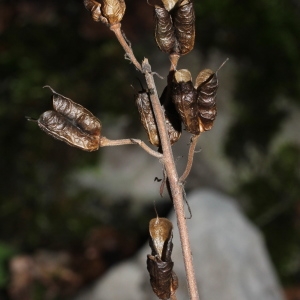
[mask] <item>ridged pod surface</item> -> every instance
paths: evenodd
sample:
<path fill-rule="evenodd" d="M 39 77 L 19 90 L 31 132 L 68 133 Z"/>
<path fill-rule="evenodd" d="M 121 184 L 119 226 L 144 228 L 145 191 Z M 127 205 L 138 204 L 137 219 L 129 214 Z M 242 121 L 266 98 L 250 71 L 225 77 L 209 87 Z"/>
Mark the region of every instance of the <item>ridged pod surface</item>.
<path fill-rule="evenodd" d="M 158 132 L 157 127 L 154 116 L 149 96 L 150 95 L 146 92 L 141 92 L 135 95 L 135 100 L 140 116 L 141 122 L 148 135 L 148 138 L 151 144 L 158 147 L 160 146 L 160 141 Z"/>
<path fill-rule="evenodd" d="M 155 6 L 154 13 L 155 11 L 155 39 L 160 50 L 167 53 L 172 53 L 175 46 L 175 31 L 171 17 L 171 16 L 167 10 L 163 7 Z"/>
<path fill-rule="evenodd" d="M 198 111 L 197 98 L 196 91 L 192 83 L 192 79 L 189 71 L 184 69 L 182 70 L 175 71 L 171 94 L 173 103 L 175 104 L 176 109 L 179 114 L 184 125 L 186 130 L 191 133 L 197 135 L 200 133 L 200 129 L 198 117 Z"/>
<path fill-rule="evenodd" d="M 189 53 L 193 49 L 195 40 L 195 14 L 193 5 L 192 1 L 186 0 L 182 0 L 178 7 L 174 9 L 173 19 L 175 31 L 175 35 L 177 40 L 179 54 L 183 55 Z"/>
<path fill-rule="evenodd" d="M 217 114 L 216 101 L 216 97 L 218 86 L 218 79 L 216 73 L 209 69 L 204 69 L 198 74 L 195 85 L 197 89 L 197 99 L 199 115 L 201 122 L 202 127 L 204 131 L 210 130 L 212 127 Z"/>
<path fill-rule="evenodd" d="M 171 257 L 173 247 L 172 238 L 173 236 L 172 231 L 173 227 L 171 222 L 165 218 L 155 218 L 150 221 L 149 227 L 150 237 L 149 244 L 152 251 L 151 255 L 147 255 L 147 268 L 150 275 L 150 282 L 153 290 L 159 299 L 169 299 L 175 292 L 178 287 L 178 280 L 173 268 L 174 263 L 172 262 Z"/>
<path fill-rule="evenodd" d="M 101 127 L 100 121 L 89 111 L 82 106 L 67 98 L 55 92 L 51 87 L 46 86 L 50 88 L 53 93 L 53 106 L 54 110 L 50 111 L 47 111 L 41 115 L 37 121 L 40 128 L 51 136 L 68 144 L 86 151 L 95 151 L 100 147 Z"/>

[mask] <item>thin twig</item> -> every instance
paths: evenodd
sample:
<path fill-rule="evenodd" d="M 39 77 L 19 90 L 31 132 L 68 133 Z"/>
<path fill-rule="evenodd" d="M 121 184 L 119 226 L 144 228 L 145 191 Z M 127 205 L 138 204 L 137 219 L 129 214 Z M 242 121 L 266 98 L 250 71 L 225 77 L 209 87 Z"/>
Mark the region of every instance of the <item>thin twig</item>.
<path fill-rule="evenodd" d="M 182 183 L 184 183 L 190 172 L 192 167 L 195 150 L 197 143 L 198 137 L 199 139 L 200 134 L 198 135 L 194 135 L 192 136 L 189 150 L 187 164 L 185 170 L 179 180 Z"/>
<path fill-rule="evenodd" d="M 104 137 L 101 137 L 100 145 L 101 147 L 112 146 L 131 145 L 136 144 L 134 145 L 138 145 L 151 155 L 157 158 L 162 159 L 163 157 L 164 156 L 160 153 L 152 149 L 148 146 L 142 141 L 138 139 L 128 139 L 110 140 L 103 136 Z"/>
<path fill-rule="evenodd" d="M 146 81 L 148 89 L 151 91 L 150 98 L 158 129 L 160 138 L 163 155 L 162 161 L 166 170 L 167 178 L 167 183 L 170 187 L 171 196 L 176 214 L 182 249 L 188 286 L 189 295 L 191 300 L 199 300 L 198 292 L 191 251 L 187 227 L 184 210 L 184 204 L 182 186 L 179 181 L 172 150 L 166 127 L 165 119 L 161 104 L 160 103 L 150 65 L 147 58 L 142 63 L 142 68 Z"/>
<path fill-rule="evenodd" d="M 117 23 L 111 26 L 110 27 L 110 28 L 115 34 L 119 42 L 123 48 L 126 54 L 130 60 L 135 66 L 138 70 L 142 72 L 142 68 L 140 64 L 137 60 L 134 55 L 131 47 L 127 42 L 127 41 L 122 33 L 121 28 L 121 23 Z"/>

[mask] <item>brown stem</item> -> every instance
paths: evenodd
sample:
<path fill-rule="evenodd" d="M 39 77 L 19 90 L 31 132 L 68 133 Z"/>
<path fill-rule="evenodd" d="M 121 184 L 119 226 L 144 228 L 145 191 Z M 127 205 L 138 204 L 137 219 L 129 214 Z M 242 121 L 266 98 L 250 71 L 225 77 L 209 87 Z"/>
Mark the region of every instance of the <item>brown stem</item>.
<path fill-rule="evenodd" d="M 160 103 L 150 65 L 146 57 L 142 63 L 142 68 L 147 84 L 148 90 L 149 88 L 151 102 L 158 128 L 163 154 L 163 161 L 171 191 L 173 203 L 177 218 L 177 223 L 179 231 L 183 255 L 187 279 L 188 288 L 190 297 L 191 300 L 199 300 L 199 298 L 194 270 L 188 232 L 184 210 L 184 203 L 182 186 L 179 181 L 172 150 L 166 127 L 164 114 Z"/>
<path fill-rule="evenodd" d="M 140 64 L 136 59 L 133 53 L 132 49 L 128 44 L 123 35 L 121 29 L 121 23 L 117 23 L 110 26 L 110 30 L 112 30 L 115 34 L 119 42 L 123 48 L 126 54 L 130 60 L 135 66 L 138 70 L 142 72 L 142 69 Z"/>
<path fill-rule="evenodd" d="M 175 71 L 176 71 L 178 62 L 180 57 L 180 55 L 175 53 L 171 54 L 170 53 L 169 57 L 171 64 L 170 68 L 170 72 Z"/>
<path fill-rule="evenodd" d="M 187 163 L 186 168 L 182 175 L 179 179 L 180 182 L 183 183 L 185 183 L 184 182 L 188 176 L 190 172 L 192 167 L 195 150 L 196 144 L 197 146 L 197 141 L 200 135 L 200 134 L 198 135 L 194 135 L 192 136 L 189 150 Z"/>
<path fill-rule="evenodd" d="M 151 155 L 157 158 L 162 159 L 163 157 L 164 156 L 160 153 L 152 149 L 148 146 L 142 141 L 138 139 L 127 139 L 113 140 L 107 139 L 107 138 L 103 136 L 101 139 L 100 143 L 101 147 L 112 146 L 128 145 L 132 145 L 134 144 L 138 145 Z"/>

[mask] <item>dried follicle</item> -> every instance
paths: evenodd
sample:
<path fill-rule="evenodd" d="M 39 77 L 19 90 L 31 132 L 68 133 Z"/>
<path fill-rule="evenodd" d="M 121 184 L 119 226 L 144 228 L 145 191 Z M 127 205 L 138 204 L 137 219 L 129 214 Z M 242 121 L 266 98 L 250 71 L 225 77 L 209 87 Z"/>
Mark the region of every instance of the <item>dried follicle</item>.
<path fill-rule="evenodd" d="M 184 0 L 179 3 L 179 7 L 174 12 L 173 20 L 175 31 L 175 35 L 177 40 L 178 46 L 178 51 L 182 56 L 188 53 L 194 48 L 195 38 L 195 15 L 193 3 L 192 1 Z"/>
<path fill-rule="evenodd" d="M 149 95 L 148 93 L 143 91 L 135 95 L 135 100 L 140 116 L 141 122 L 148 135 L 148 138 L 151 144 L 158 147 L 160 146 L 160 141 L 156 123 L 150 100 Z"/>
<path fill-rule="evenodd" d="M 139 113 L 142 124 L 147 133 L 149 141 L 152 145 L 159 147 L 161 145 L 158 131 L 149 95 L 146 91 L 142 91 L 135 95 L 135 100 Z M 181 122 L 176 113 L 176 111 L 172 110 L 172 105 L 167 105 L 169 106 L 163 107 L 165 118 L 167 131 L 170 141 L 171 145 L 178 141 L 181 135 Z"/>
<path fill-rule="evenodd" d="M 98 1 L 92 0 L 84 0 L 84 4 L 87 10 L 91 12 L 92 18 L 96 21 L 100 21 L 107 25 L 113 25 L 121 22 L 125 13 L 126 7 L 125 1 L 123 0 L 102 0 L 100 4 Z"/>
<path fill-rule="evenodd" d="M 216 97 L 218 86 L 218 79 L 216 73 L 209 69 L 205 69 L 200 72 L 197 77 L 195 85 L 197 89 L 197 99 L 199 115 L 201 125 L 202 129 L 201 131 L 207 131 L 211 129 L 217 114 L 216 101 Z"/>
<path fill-rule="evenodd" d="M 166 86 L 160 98 L 160 102 L 161 102 L 165 117 L 166 126 L 171 145 L 178 141 L 181 135 L 182 130 L 181 121 L 180 117 L 173 102 L 172 101 L 168 92 L 168 86 Z"/>
<path fill-rule="evenodd" d="M 172 234 L 173 227 L 172 222 L 171 222 L 166 218 L 155 218 L 150 220 L 149 226 L 149 230 L 150 236 L 153 242 L 153 246 L 157 255 L 159 255 L 161 259 L 163 256 L 163 252 L 165 245 L 166 242 L 171 238 Z"/>
<path fill-rule="evenodd" d="M 176 109 L 179 114 L 184 125 L 186 130 L 191 133 L 198 135 L 200 132 L 200 128 L 198 116 L 197 96 L 196 91 L 191 80 L 191 75 L 188 70 L 182 69 L 184 70 L 179 70 L 175 72 L 171 92 L 172 100 L 175 105 Z"/>
<path fill-rule="evenodd" d="M 93 114 L 82 106 L 67 98 L 55 92 L 51 87 L 46 86 L 50 88 L 53 94 L 52 100 L 53 100 L 53 110 L 47 111 L 41 115 L 37 121 L 38 124 L 41 129 L 51 136 L 68 144 L 86 151 L 94 151 L 99 149 L 101 142 L 101 123 Z"/>
<path fill-rule="evenodd" d="M 155 5 L 154 11 L 155 13 L 155 39 L 159 48 L 163 51 L 171 55 L 172 54 L 184 55 L 188 53 L 193 49 L 195 40 L 195 14 L 192 0 L 167 1 L 167 0 L 163 2 L 163 7 Z"/>
<path fill-rule="evenodd" d="M 163 7 L 155 6 L 154 10 L 155 14 L 155 39 L 157 44 L 161 51 L 165 52 L 166 53 L 172 53 L 175 47 L 176 40 L 175 35 L 175 29 L 173 26 L 172 18 L 167 9 Z"/>
<path fill-rule="evenodd" d="M 149 244 L 152 251 L 151 255 L 147 255 L 147 268 L 150 275 L 150 282 L 153 290 L 159 299 L 165 300 L 170 298 L 175 292 L 178 287 L 178 279 L 173 269 L 174 264 L 171 259 L 171 257 L 173 246 L 172 239 L 173 235 L 172 233 L 173 225 L 169 220 L 165 218 L 161 218 L 157 217 L 157 218 L 151 220 L 149 224 L 149 229 L 150 237 Z"/>

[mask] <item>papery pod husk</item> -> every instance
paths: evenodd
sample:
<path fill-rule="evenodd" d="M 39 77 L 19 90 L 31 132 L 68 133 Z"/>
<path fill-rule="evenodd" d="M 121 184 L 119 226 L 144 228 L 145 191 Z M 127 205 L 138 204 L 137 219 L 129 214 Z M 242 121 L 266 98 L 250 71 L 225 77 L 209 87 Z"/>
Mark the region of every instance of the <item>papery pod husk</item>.
<path fill-rule="evenodd" d="M 140 116 L 141 121 L 143 126 L 147 132 L 148 138 L 151 144 L 158 147 L 160 146 L 160 141 L 158 132 L 157 127 L 154 116 L 149 95 L 147 92 L 141 92 L 135 95 L 135 100 Z"/>
<path fill-rule="evenodd" d="M 161 51 L 162 51 L 169 54 L 172 53 L 175 47 L 176 40 L 175 37 L 175 30 L 171 16 L 167 9 L 163 7 L 155 6 L 154 10 L 155 14 L 155 39 L 157 44 Z"/>
<path fill-rule="evenodd" d="M 202 125 L 204 131 L 210 130 L 212 127 L 217 114 L 216 103 L 216 97 L 218 86 L 218 79 L 216 73 L 209 69 L 205 69 L 200 72 L 197 77 L 195 85 L 197 89 L 197 98 L 199 117 L 201 121 Z"/>
<path fill-rule="evenodd" d="M 177 50 L 179 54 L 184 55 L 190 52 L 194 48 L 195 36 L 195 15 L 194 8 L 192 0 L 183 0 L 177 3 L 177 7 L 174 8 L 173 13 L 173 22 L 175 29 L 175 34 L 178 46 L 178 50 Z"/>
<path fill-rule="evenodd" d="M 175 292 L 178 287 L 178 281 L 177 277 L 175 273 L 172 269 L 174 264 L 171 259 L 171 256 L 173 247 L 172 238 L 173 236 L 172 231 L 173 225 L 168 219 L 164 218 L 156 218 L 151 220 L 149 226 L 150 238 L 149 244 L 152 250 L 152 254 L 147 256 L 147 268 L 150 275 L 150 282 L 153 290 L 156 295 L 161 299 L 169 299 L 171 295 L 175 293 Z"/>
<path fill-rule="evenodd" d="M 46 86 L 50 88 L 53 94 L 52 98 L 54 111 L 48 111 L 42 114 L 37 121 L 40 128 L 53 137 L 57 139 L 65 142 L 71 146 L 73 146 L 89 152 L 97 150 L 100 146 L 101 130 L 101 123 L 93 114 L 82 106 L 67 98 L 57 93 L 50 87 Z"/>
<path fill-rule="evenodd" d="M 88 134 L 96 136 L 100 136 L 101 132 L 101 124 L 98 118 L 97 118 L 88 110 L 81 105 L 76 103 L 70 99 L 56 92 L 50 87 L 46 85 L 46 87 L 50 88 L 53 94 L 52 101 L 53 99 L 53 106 L 54 110 L 61 114 L 65 117 L 72 121 L 75 125 Z"/>
<path fill-rule="evenodd" d="M 184 125 L 186 130 L 191 133 L 197 135 L 200 133 L 200 126 L 198 117 L 198 113 L 197 96 L 196 91 L 192 83 L 191 78 L 189 71 L 185 70 L 179 70 L 175 72 L 173 81 L 172 86 L 171 94 L 172 100 L 175 105 L 176 109 L 179 114 Z"/>
<path fill-rule="evenodd" d="M 121 22 L 125 13 L 126 7 L 125 1 L 123 0 L 102 0 L 103 4 L 101 11 L 102 11 L 102 15 L 107 19 L 109 24 L 112 25 Z"/>
<path fill-rule="evenodd" d="M 98 22 L 100 21 L 106 24 L 108 24 L 108 23 L 107 19 L 102 16 L 101 9 L 101 4 L 98 2 L 94 0 L 84 0 L 84 4 L 86 8 L 91 14 L 94 21 Z"/>
<path fill-rule="evenodd" d="M 100 135 L 91 135 L 83 131 L 79 128 L 74 125 L 72 121 L 66 118 L 58 112 L 54 111 L 46 111 L 41 115 L 37 121 L 40 128 L 48 134 L 57 139 L 67 143 L 71 146 L 79 148 L 82 150 L 91 152 L 99 149 L 100 143 Z"/>
<path fill-rule="evenodd" d="M 182 129 L 180 116 L 179 115 L 174 104 L 171 99 L 167 99 L 168 95 L 167 96 L 168 85 L 164 90 L 160 98 L 160 101 L 163 107 L 168 135 L 170 140 L 171 145 L 178 141 L 181 135 Z"/>

